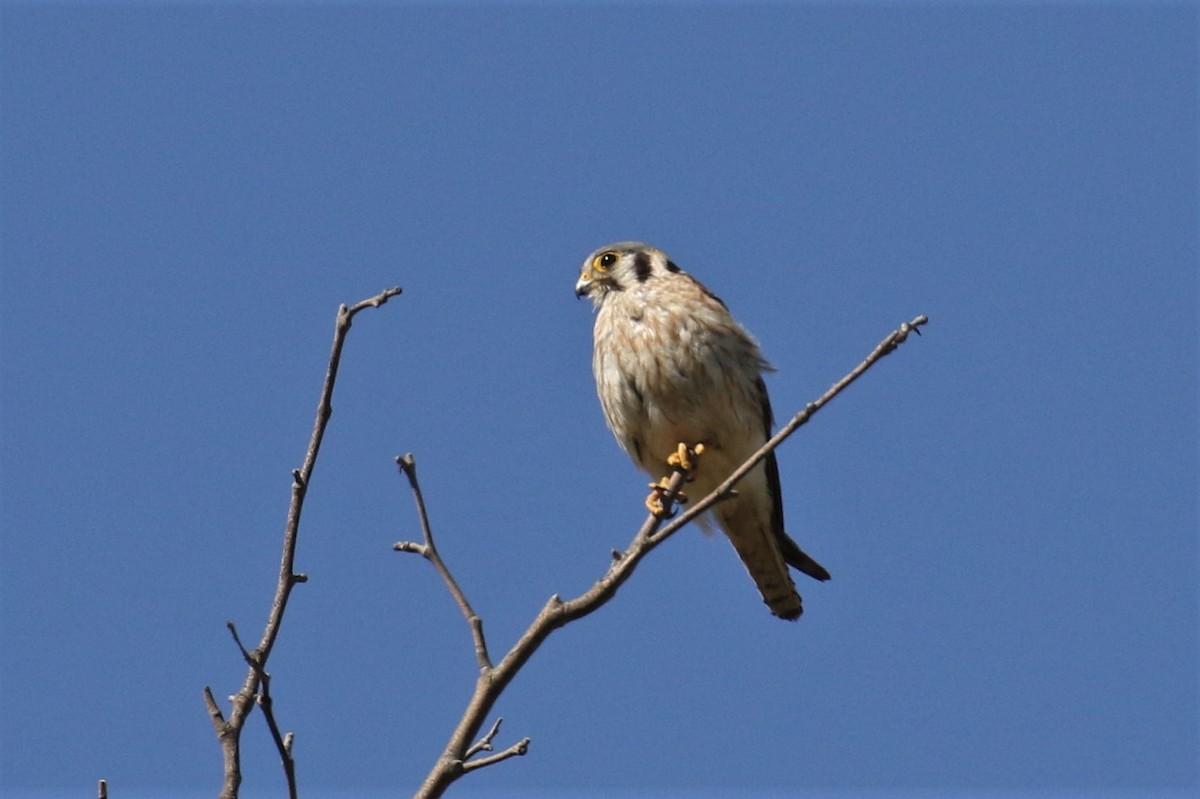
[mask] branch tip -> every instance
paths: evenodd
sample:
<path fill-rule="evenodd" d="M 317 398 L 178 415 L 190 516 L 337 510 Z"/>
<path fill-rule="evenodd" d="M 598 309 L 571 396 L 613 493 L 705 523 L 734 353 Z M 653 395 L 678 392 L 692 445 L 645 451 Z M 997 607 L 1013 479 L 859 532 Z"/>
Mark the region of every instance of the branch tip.
<path fill-rule="evenodd" d="M 403 288 L 398 286 L 387 289 L 376 295 L 358 302 L 346 311 L 351 316 L 368 307 L 376 308 L 384 304 L 393 297 L 402 294 Z M 346 308 L 343 304 L 342 308 Z"/>
<path fill-rule="evenodd" d="M 215 727 L 219 730 L 224 729 L 225 725 L 225 721 L 224 716 L 217 703 L 209 686 L 204 686 L 203 695 L 206 708 Z"/>
<path fill-rule="evenodd" d="M 345 304 L 339 305 L 333 335 L 333 341 L 318 402 L 314 424 L 302 466 L 291 471 L 293 481 L 283 540 L 281 563 L 271 608 L 261 639 L 252 653 L 245 648 L 232 621 L 227 625 L 243 657 L 250 666 L 240 691 L 230 696 L 231 709 L 227 723 L 207 686 L 203 696 L 221 748 L 224 765 L 224 784 L 220 796 L 236 797 L 242 781 L 240 761 L 240 735 L 251 710 L 257 704 L 261 707 L 282 758 L 290 799 L 297 797 L 294 764 L 290 755 L 291 733 L 287 735 L 286 745 L 274 717 L 269 698 L 269 678 L 265 666 L 279 634 L 291 591 L 297 584 L 307 582 L 307 575 L 295 572 L 294 567 L 301 513 L 307 490 L 332 411 L 334 388 L 343 350 L 353 316 L 365 307 L 377 307 L 403 291 L 397 285 L 348 308 Z"/>
<path fill-rule="evenodd" d="M 492 751 L 494 748 L 492 742 L 498 732 L 503 721 L 503 717 L 498 717 L 488 732 L 465 752 L 463 759 L 468 760 L 480 751 Z"/>
<path fill-rule="evenodd" d="M 482 620 L 474 610 L 448 567 L 437 550 L 422 490 L 417 478 L 415 459 L 411 452 L 396 458 L 397 464 L 408 480 L 416 507 L 423 538 L 423 544 L 402 541 L 393 546 L 398 551 L 414 552 L 420 554 L 433 565 L 448 589 L 470 629 L 474 648 L 481 670 L 488 672 L 492 667 L 483 630 Z"/>
<path fill-rule="evenodd" d="M 462 772 L 465 773 L 497 763 L 515 756 L 524 756 L 528 751 L 531 739 L 526 737 L 504 750 L 493 755 L 461 763 Z"/>
<path fill-rule="evenodd" d="M 226 626 L 230 633 L 243 658 L 252 668 L 261 673 L 261 667 L 256 660 L 243 644 L 241 640 L 234 622 L 229 621 Z"/>

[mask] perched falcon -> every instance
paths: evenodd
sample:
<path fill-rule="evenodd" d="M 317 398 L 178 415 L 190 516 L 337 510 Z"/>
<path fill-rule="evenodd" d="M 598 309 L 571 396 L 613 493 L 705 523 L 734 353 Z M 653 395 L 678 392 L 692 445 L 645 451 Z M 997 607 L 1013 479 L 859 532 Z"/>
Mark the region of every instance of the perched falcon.
<path fill-rule="evenodd" d="M 620 242 L 596 250 L 584 261 L 575 290 L 577 296 L 589 295 L 598 310 L 594 328 L 593 371 L 606 420 L 619 443 L 639 467 L 657 479 L 666 473 L 668 458 L 681 444 L 705 446 L 688 494 L 698 499 L 708 494 L 770 437 L 773 419 L 762 372 L 770 369 L 753 337 L 735 321 L 722 301 L 657 249 L 639 242 Z M 774 616 L 795 621 L 802 613 L 801 599 L 788 571 L 789 565 L 820 581 L 831 575 L 810 557 L 785 533 L 777 462 L 773 451 L 737 484 L 735 497 L 716 505 L 711 512 L 729 538 Z"/>

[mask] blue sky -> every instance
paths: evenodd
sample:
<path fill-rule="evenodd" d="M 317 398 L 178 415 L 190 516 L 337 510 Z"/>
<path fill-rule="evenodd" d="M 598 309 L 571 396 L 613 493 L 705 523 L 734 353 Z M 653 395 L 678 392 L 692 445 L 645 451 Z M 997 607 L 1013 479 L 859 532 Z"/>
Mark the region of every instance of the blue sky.
<path fill-rule="evenodd" d="M 0 21 L 0 794 L 86 796 L 103 776 L 116 796 L 215 796 L 221 764 L 200 692 L 232 693 L 245 673 L 224 621 L 257 640 L 273 590 L 291 476 L 306 446 L 337 308 L 399 283 L 405 295 L 358 318 L 346 349 L 331 424 L 308 499 L 297 560 L 311 581 L 297 589 L 270 667 L 280 722 L 295 733 L 302 796 L 407 794 L 421 781 L 466 702 L 475 669 L 466 628 L 430 567 L 390 546 L 420 533 L 393 456 L 415 452 L 441 550 L 482 615 L 494 650 L 507 648 L 551 593 L 581 593 L 642 520 L 645 483 L 605 430 L 590 376 L 590 306 L 571 297 L 579 262 L 593 247 L 622 238 L 650 240 L 722 296 L 780 370 L 767 381 L 780 418 L 818 396 L 902 320 L 928 313 L 930 326 L 814 419 L 779 452 L 790 532 L 834 574 L 829 584 L 802 583 L 807 615 L 796 625 L 770 618 L 726 542 L 687 530 L 652 555 L 609 606 L 551 638 L 501 700 L 502 743 L 532 737 L 530 755 L 466 777 L 452 796 L 893 796 L 897 795 L 1186 796 L 1200 788 L 1198 713 L 1197 312 L 1197 9 L 1193 4 L 976 4 L 185 5 L 4 3 Z M 244 734 L 245 797 L 280 797 L 284 785 L 265 726 L 255 717 Z"/>

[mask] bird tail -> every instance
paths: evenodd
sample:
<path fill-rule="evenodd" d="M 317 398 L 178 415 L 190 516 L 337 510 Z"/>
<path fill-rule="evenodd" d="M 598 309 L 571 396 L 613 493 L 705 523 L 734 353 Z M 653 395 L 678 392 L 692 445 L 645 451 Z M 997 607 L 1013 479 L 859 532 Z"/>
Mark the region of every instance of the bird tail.
<path fill-rule="evenodd" d="M 775 538 L 786 563 L 807 575 L 820 581 L 828 581 L 831 577 L 830 573 L 805 552 L 785 533 L 779 532 Z"/>
<path fill-rule="evenodd" d="M 776 542 L 771 525 L 764 519 L 754 518 L 754 514 L 745 512 L 745 507 L 726 510 L 725 514 L 718 513 L 722 526 L 772 614 L 786 620 L 797 620 L 802 613 L 802 601 L 791 578 L 784 556 Z"/>

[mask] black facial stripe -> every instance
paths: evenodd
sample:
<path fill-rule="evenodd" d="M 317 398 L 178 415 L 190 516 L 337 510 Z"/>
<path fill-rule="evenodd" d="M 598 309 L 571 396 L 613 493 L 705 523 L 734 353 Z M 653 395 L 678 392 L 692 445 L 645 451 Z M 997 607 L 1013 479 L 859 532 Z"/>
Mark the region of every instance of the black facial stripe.
<path fill-rule="evenodd" d="M 647 281 L 651 275 L 652 269 L 651 259 L 648 253 L 641 251 L 634 256 L 634 261 L 635 277 L 639 283 L 643 283 Z"/>

